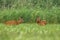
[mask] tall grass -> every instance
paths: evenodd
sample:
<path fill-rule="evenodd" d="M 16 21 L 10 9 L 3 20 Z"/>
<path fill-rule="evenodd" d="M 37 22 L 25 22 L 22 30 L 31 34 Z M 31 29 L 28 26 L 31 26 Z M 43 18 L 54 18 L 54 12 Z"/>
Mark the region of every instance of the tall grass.
<path fill-rule="evenodd" d="M 38 9 L 32 8 L 30 9 L 26 8 L 14 9 L 4 9 L 0 10 L 0 22 L 3 22 L 9 20 L 18 20 L 18 18 L 22 16 L 25 22 L 32 22 L 32 23 L 36 21 L 36 17 L 39 16 L 40 16 L 41 19 L 44 20 L 42 19 L 47 20 L 48 23 L 60 23 L 60 9 L 58 7 L 54 7 L 51 9 L 42 9 L 38 8 L 40 9 L 36 8 Z"/>
<path fill-rule="evenodd" d="M 19 8 L 23 7 L 34 8 L 34 7 L 37 8 L 37 7 L 42 8 L 51 8 L 53 6 L 60 6 L 60 0 L 0 0 L 0 8 Z"/>
<path fill-rule="evenodd" d="M 40 16 L 41 19 L 43 19 L 47 20 L 48 23 L 60 23 L 60 4 L 59 6 L 60 2 L 59 0 L 0 0 L 0 22 L 3 22 L 9 20 L 14 20 L 12 19 L 17 20 L 18 20 L 19 17 L 23 16 L 24 22 L 31 22 L 31 23 L 36 21 L 36 17 L 39 16 Z"/>

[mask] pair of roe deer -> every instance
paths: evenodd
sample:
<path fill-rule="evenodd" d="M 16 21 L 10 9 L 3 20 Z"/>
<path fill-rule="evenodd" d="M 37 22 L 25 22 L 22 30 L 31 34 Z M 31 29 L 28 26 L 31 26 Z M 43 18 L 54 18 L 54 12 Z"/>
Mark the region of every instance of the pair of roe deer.
<path fill-rule="evenodd" d="M 5 24 L 8 25 L 16 25 L 20 24 L 24 22 L 23 18 L 20 17 L 18 20 L 19 21 L 14 20 L 6 21 Z M 37 24 L 42 25 L 46 25 L 46 20 L 41 20 L 40 17 L 37 17 L 36 22 Z"/>

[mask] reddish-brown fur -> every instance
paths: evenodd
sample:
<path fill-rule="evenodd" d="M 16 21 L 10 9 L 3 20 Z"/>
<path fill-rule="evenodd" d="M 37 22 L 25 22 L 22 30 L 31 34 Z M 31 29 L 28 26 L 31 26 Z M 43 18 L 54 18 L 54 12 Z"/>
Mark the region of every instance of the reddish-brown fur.
<path fill-rule="evenodd" d="M 42 25 L 46 25 L 47 21 L 46 23 L 46 20 L 41 20 L 39 16 L 36 21 L 38 23 L 36 24 Z"/>
<path fill-rule="evenodd" d="M 18 21 L 14 20 L 10 20 L 5 22 L 6 25 L 17 25 L 22 23 L 23 21 L 23 19 L 21 17 Z"/>
<path fill-rule="evenodd" d="M 42 20 L 40 23 L 40 25 L 46 25 L 46 20 Z"/>
<path fill-rule="evenodd" d="M 9 20 L 11 21 L 6 21 L 5 24 L 8 25 L 17 25 L 17 21 L 15 20 Z"/>

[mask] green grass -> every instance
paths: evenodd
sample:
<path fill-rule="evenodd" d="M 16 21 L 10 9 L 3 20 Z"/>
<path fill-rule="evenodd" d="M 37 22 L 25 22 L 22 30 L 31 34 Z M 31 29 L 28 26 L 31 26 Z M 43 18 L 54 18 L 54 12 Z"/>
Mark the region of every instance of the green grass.
<path fill-rule="evenodd" d="M 37 8 L 39 9 L 33 8 L 30 9 L 26 8 L 14 9 L 4 9 L 0 10 L 0 23 L 4 22 L 8 20 L 18 20 L 20 18 L 18 17 L 23 17 L 25 23 L 29 22 L 32 23 L 36 21 L 37 16 L 39 16 L 41 20 L 46 20 L 48 24 L 49 23 L 60 23 L 60 8 L 56 7 L 54 7 L 50 9 L 43 9 Z M 43 13 L 43 11 L 44 11 L 44 12 Z"/>
<path fill-rule="evenodd" d="M 4 24 L 0 24 L 0 40 L 60 40 L 60 25 L 58 24 L 48 24 L 44 26 L 41 26 L 34 23 L 33 24 L 27 23 L 23 23 L 25 24 L 22 24 L 10 26 Z"/>

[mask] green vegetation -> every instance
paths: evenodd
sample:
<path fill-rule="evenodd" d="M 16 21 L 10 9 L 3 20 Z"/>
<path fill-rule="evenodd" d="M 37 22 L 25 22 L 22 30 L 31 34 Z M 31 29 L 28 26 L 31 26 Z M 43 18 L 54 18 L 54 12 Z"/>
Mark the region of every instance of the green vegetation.
<path fill-rule="evenodd" d="M 18 20 L 18 17 L 23 16 L 23 18 L 25 21 L 23 22 L 31 22 L 29 23 L 34 22 L 35 22 L 37 16 L 40 16 L 41 18 L 42 19 L 47 20 L 48 23 L 60 23 L 60 0 L 0 0 L 0 23 L 8 20 L 14 20 L 12 19 L 17 20 Z"/>
<path fill-rule="evenodd" d="M 0 40 L 60 40 L 60 23 L 59 25 L 60 21 L 60 0 L 0 0 Z M 9 26 L 4 24 L 3 23 L 8 20 L 18 20 L 19 17 L 23 17 L 24 21 L 24 23 L 22 24 Z M 46 26 L 42 26 L 35 24 L 35 23 L 37 16 L 41 16 L 39 17 L 43 20 L 46 20 L 47 22 L 47 26 L 46 24 Z M 52 23 L 50 24 L 48 24 L 48 23 Z"/>
<path fill-rule="evenodd" d="M 26 23 L 24 24 L 16 25 L 10 26 L 2 24 L 0 24 L 0 40 L 60 40 L 60 25 L 59 24 L 55 24 L 51 25 L 53 24 L 48 24 L 45 26 L 41 26 L 34 23 L 33 24 L 27 23 L 29 24 Z"/>
<path fill-rule="evenodd" d="M 43 9 L 48 8 L 49 9 L 53 7 L 54 6 L 59 7 L 60 5 L 60 0 L 0 0 L 0 8 L 20 8 L 24 7 L 29 8 L 45 8 Z"/>
<path fill-rule="evenodd" d="M 57 7 L 55 7 L 49 10 L 47 9 L 42 10 L 44 9 L 30 9 L 26 8 L 16 9 L 4 9 L 0 10 L 0 22 L 3 22 L 9 20 L 14 20 L 12 19 L 17 20 L 18 20 L 18 18 L 22 16 L 25 22 L 35 22 L 36 21 L 36 17 L 39 16 L 40 16 L 41 19 L 47 20 L 48 23 L 60 23 L 60 9 Z"/>

